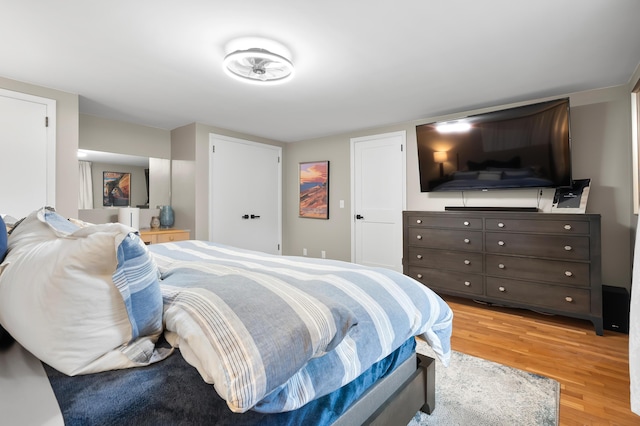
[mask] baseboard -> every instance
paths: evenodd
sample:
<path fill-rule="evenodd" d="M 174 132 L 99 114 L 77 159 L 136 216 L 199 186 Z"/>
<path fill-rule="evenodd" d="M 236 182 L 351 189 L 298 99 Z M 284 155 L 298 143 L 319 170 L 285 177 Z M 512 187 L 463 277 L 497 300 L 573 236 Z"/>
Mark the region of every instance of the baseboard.
<path fill-rule="evenodd" d="M 486 207 L 478 206 L 480 207 L 454 206 L 445 206 L 445 211 L 499 211 L 522 212 L 537 212 L 540 210 L 536 207 Z"/>

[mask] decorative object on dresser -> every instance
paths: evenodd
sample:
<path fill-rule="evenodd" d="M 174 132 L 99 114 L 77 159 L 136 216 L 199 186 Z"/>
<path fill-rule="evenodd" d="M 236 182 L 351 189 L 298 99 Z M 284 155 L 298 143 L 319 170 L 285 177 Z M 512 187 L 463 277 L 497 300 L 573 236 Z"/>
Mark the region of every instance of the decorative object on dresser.
<path fill-rule="evenodd" d="M 484 302 L 585 319 L 592 322 L 598 335 L 603 335 L 600 214 L 555 214 L 483 211 L 445 212 L 405 211 L 403 215 L 403 269 L 405 273 L 439 293 L 464 297 Z"/>
<path fill-rule="evenodd" d="M 164 205 L 160 207 L 160 224 L 162 228 L 171 228 L 174 224 L 174 213 L 172 207 L 169 205 Z"/>
<path fill-rule="evenodd" d="M 151 219 L 150 224 L 150 228 L 153 229 L 159 229 L 161 225 L 160 224 L 160 220 L 158 216 L 153 216 Z"/>
<path fill-rule="evenodd" d="M 135 229 L 139 229 L 139 225 L 140 209 L 136 207 L 122 207 L 118 209 L 118 222 L 124 225 Z"/>
<path fill-rule="evenodd" d="M 153 244 L 189 240 L 190 238 L 190 230 L 174 229 L 148 229 L 140 229 L 140 236 L 143 242 L 148 245 Z"/>

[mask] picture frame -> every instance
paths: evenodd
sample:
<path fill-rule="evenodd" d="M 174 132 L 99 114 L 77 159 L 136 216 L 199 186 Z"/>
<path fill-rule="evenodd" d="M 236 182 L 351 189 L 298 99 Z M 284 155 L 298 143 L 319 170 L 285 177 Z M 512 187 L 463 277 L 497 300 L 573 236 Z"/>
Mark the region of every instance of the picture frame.
<path fill-rule="evenodd" d="M 131 173 L 123 172 L 117 172 L 103 171 L 103 206 L 118 207 L 125 207 L 130 205 Z"/>
<path fill-rule="evenodd" d="M 329 161 L 299 162 L 299 217 L 303 218 L 322 219 L 329 220 Z"/>

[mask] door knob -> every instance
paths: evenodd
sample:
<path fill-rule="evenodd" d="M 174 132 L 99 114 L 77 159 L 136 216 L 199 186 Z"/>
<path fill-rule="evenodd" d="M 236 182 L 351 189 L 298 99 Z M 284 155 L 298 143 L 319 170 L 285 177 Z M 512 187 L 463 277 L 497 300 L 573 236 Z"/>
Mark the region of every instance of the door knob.
<path fill-rule="evenodd" d="M 364 217 L 362 215 L 358 214 L 357 213 L 355 218 L 358 220 L 364 219 Z"/>
<path fill-rule="evenodd" d="M 248 214 L 246 214 L 240 217 L 243 219 L 249 219 L 249 215 Z"/>
<path fill-rule="evenodd" d="M 250 217 L 252 219 L 256 219 L 261 217 L 258 215 L 251 214 Z"/>

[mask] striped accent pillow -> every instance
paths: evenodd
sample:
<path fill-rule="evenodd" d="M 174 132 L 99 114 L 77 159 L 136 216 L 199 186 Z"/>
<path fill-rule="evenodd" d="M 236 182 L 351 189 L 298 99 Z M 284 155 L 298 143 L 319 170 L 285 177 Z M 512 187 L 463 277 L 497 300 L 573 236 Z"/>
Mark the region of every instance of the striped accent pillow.
<path fill-rule="evenodd" d="M 142 336 L 159 333 L 162 329 L 162 297 L 158 281 L 159 275 L 156 264 L 150 256 L 146 246 L 136 233 L 130 232 L 117 247 L 117 268 L 112 276 L 113 282 L 121 294 L 127 310 L 132 329 L 132 340 Z"/>

